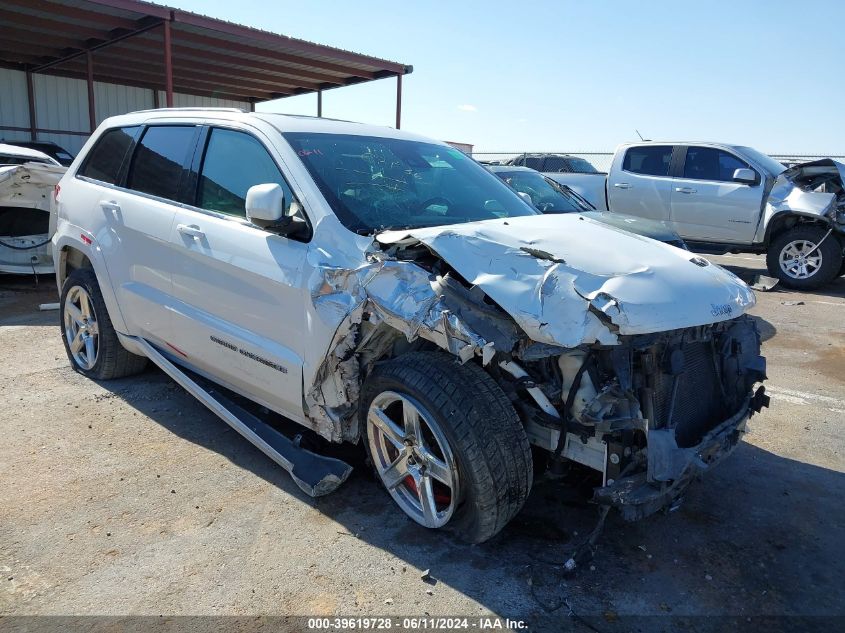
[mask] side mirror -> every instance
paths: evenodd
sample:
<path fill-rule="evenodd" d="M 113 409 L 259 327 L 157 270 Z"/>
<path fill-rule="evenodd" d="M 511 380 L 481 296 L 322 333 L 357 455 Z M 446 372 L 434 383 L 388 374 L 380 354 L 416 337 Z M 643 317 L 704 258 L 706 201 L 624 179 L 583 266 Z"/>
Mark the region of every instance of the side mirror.
<path fill-rule="evenodd" d="M 246 197 L 246 216 L 249 221 L 262 226 L 268 223 L 274 223 L 283 218 L 285 199 L 283 188 L 278 183 L 267 183 L 252 186 L 248 189 Z"/>
<path fill-rule="evenodd" d="M 746 168 L 739 168 L 734 171 L 733 176 L 733 181 L 742 183 L 747 184 L 755 184 L 757 181 L 757 174 L 752 169 Z"/>

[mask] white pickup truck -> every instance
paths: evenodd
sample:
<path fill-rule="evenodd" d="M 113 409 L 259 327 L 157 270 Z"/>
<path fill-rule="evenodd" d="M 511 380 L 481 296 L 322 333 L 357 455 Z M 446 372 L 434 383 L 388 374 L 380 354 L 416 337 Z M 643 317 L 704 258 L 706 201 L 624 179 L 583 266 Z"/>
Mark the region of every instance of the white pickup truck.
<path fill-rule="evenodd" d="M 608 174 L 583 174 L 549 173 L 549 177 L 572 188 L 600 209 L 663 221 L 680 235 L 692 249 L 710 252 L 741 252 L 766 253 L 769 272 L 788 287 L 806 289 L 816 288 L 845 273 L 842 250 L 845 245 L 845 189 L 842 184 L 845 166 L 828 158 L 787 168 L 767 155 L 748 147 L 714 143 L 686 143 L 644 142 L 618 146 Z"/>

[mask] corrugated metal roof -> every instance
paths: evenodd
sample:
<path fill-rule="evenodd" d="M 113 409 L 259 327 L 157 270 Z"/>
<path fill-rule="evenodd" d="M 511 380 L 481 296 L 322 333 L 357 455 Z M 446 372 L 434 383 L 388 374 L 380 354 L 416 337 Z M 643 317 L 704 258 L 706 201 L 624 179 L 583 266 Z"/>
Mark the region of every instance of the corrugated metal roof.
<path fill-rule="evenodd" d="M 86 77 L 86 51 L 92 51 L 94 80 L 148 88 L 161 88 L 164 84 L 163 22 L 171 23 L 173 90 L 190 94 L 231 98 L 253 102 L 328 89 L 411 72 L 412 66 L 265 31 L 166 6 L 133 0 L 4 0 L 0 6 L 0 66 L 68 77 Z"/>

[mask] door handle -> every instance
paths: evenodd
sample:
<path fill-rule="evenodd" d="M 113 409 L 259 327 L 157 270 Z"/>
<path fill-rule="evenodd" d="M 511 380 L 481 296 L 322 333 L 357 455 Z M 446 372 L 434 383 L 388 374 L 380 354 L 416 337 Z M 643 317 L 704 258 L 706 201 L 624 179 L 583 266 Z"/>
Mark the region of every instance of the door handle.
<path fill-rule="evenodd" d="M 628 189 L 633 188 L 631 187 L 633 186 L 628 183 L 614 183 L 614 187 L 622 189 Z"/>
<path fill-rule="evenodd" d="M 687 194 L 693 194 L 697 192 L 697 190 L 689 187 L 678 187 L 674 189 L 677 192 Z"/>
<path fill-rule="evenodd" d="M 99 204 L 104 211 L 110 211 L 117 220 L 121 211 L 120 205 L 116 201 L 110 200 L 101 200 Z"/>
<path fill-rule="evenodd" d="M 177 224 L 177 231 L 182 234 L 188 236 L 192 237 L 194 239 L 200 239 L 205 236 L 204 232 L 196 225 Z"/>

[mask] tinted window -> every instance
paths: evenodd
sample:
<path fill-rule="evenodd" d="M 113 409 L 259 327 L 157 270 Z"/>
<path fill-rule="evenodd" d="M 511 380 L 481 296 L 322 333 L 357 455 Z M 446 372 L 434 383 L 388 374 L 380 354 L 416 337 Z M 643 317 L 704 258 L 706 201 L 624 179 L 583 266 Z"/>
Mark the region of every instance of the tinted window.
<path fill-rule="evenodd" d="M 293 199 L 292 193 L 272 158 L 260 142 L 249 134 L 223 129 L 212 129 L 201 170 L 199 181 L 197 206 L 201 208 L 245 217 L 245 200 L 248 189 L 256 184 L 278 183 L 285 191 L 286 214 Z"/>
<path fill-rule="evenodd" d="M 0 165 L 20 165 L 28 162 L 39 163 L 51 163 L 48 160 L 34 157 L 16 156 L 12 155 L 0 154 Z"/>
<path fill-rule="evenodd" d="M 173 200 L 178 199 L 179 187 L 184 165 L 189 153 L 193 150 L 195 126 L 154 126 L 147 129 L 142 138 L 134 155 L 127 184 L 130 189 Z"/>
<path fill-rule="evenodd" d="M 714 148 L 700 147 L 688 147 L 686 154 L 683 176 L 690 179 L 721 181 L 729 182 L 733 180 L 733 174 L 736 169 L 749 168 L 747 164 L 728 152 Z"/>
<path fill-rule="evenodd" d="M 639 174 L 659 176 L 668 176 L 672 153 L 672 146 L 644 146 L 631 148 L 627 150 L 623 163 L 623 170 Z"/>
<path fill-rule="evenodd" d="M 586 160 L 581 158 L 568 156 L 551 156 L 546 158 L 543 171 L 550 172 L 581 173 L 597 173 L 597 170 Z"/>
<path fill-rule="evenodd" d="M 131 127 L 108 130 L 101 136 L 89 153 L 80 171 L 79 175 L 111 184 L 116 184 L 122 163 L 132 145 L 134 137 L 137 132 L 138 127 Z"/>

